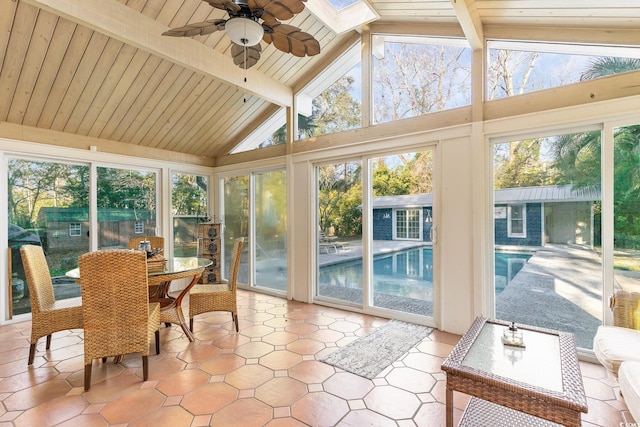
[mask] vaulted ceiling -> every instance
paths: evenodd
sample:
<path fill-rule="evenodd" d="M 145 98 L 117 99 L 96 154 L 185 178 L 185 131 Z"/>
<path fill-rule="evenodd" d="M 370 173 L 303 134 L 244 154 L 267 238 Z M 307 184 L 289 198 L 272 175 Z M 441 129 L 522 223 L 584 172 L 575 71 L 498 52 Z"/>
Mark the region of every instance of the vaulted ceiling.
<path fill-rule="evenodd" d="M 162 37 L 162 33 L 170 28 L 211 19 L 226 18 L 225 12 L 199 0 L 0 0 L 0 137 L 16 134 L 2 129 L 30 129 L 67 135 L 71 138 L 86 137 L 88 141 L 113 142 L 139 153 L 147 148 L 165 150 L 208 160 L 209 165 L 228 153 L 261 123 L 281 107 L 292 106 L 294 92 L 357 40 L 363 26 L 337 33 L 330 29 L 316 1 L 326 6 L 325 0 L 307 0 L 307 7 L 288 22 L 315 37 L 320 42 L 321 54 L 311 57 L 298 57 L 281 51 L 262 41 L 262 55 L 256 65 L 245 71 L 234 65 L 230 54 L 231 42 L 223 31 L 190 38 Z M 456 26 L 474 48 L 481 48 L 487 26 L 510 27 L 526 36 L 526 27 L 616 29 L 637 29 L 640 18 L 640 3 L 634 0 L 423 0 L 369 0 L 368 4 L 377 15 L 368 25 L 393 29 L 412 28 L 427 32 L 440 26 Z"/>

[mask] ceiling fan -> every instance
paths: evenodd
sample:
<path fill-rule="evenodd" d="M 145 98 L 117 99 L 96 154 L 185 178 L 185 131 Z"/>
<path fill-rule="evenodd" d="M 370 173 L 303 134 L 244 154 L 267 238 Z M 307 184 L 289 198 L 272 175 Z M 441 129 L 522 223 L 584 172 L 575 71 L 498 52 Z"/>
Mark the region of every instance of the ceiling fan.
<path fill-rule="evenodd" d="M 187 37 L 210 34 L 216 31 L 225 31 L 232 41 L 231 53 L 234 63 L 243 69 L 247 69 L 256 64 L 260 57 L 262 51 L 260 40 L 273 45 L 281 51 L 300 57 L 317 55 L 320 51 L 319 42 L 311 35 L 293 26 L 281 23 L 280 21 L 288 20 L 304 10 L 304 0 L 203 0 L 213 7 L 224 10 L 228 13 L 229 19 L 213 19 L 168 30 L 162 35 L 179 37 L 183 36 Z"/>

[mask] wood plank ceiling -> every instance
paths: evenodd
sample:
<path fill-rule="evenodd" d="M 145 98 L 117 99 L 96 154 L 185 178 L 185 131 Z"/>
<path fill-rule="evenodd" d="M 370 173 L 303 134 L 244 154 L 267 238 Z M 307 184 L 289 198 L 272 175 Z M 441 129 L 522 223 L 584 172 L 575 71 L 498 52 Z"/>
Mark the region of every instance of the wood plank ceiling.
<path fill-rule="evenodd" d="M 232 64 L 229 52 L 231 43 L 223 32 L 192 38 L 167 38 L 160 35 L 166 29 L 208 19 L 225 18 L 225 13 L 199 0 L 0 0 L 0 122 L 199 156 L 213 160 L 228 153 L 263 120 L 283 105 L 291 105 L 293 89 L 318 69 L 324 58 L 332 56 L 332 51 L 345 49 L 348 40 L 353 40 L 353 31 L 337 35 L 306 9 L 288 23 L 314 35 L 320 42 L 322 54 L 311 58 L 296 58 L 262 42 L 263 54 L 256 66 L 245 72 Z M 380 16 L 379 23 L 460 24 L 473 47 L 481 46 L 483 25 L 521 25 L 609 28 L 637 28 L 640 17 L 640 3 L 634 0 L 466 0 L 372 0 L 371 4 Z"/>

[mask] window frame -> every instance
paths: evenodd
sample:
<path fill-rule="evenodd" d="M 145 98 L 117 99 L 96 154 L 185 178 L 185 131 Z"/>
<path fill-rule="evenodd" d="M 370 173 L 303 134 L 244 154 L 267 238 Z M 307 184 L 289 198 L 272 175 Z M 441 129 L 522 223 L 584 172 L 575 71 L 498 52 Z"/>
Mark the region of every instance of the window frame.
<path fill-rule="evenodd" d="M 527 210 L 526 208 L 526 204 L 522 203 L 516 204 L 507 204 L 507 217 L 508 237 L 513 238 L 527 238 L 527 231 L 526 214 Z M 522 218 L 518 219 L 514 219 L 512 215 L 512 209 L 515 207 L 522 207 Z M 514 221 L 521 221 L 522 225 L 522 233 L 512 232 L 513 228 L 512 225 Z"/>

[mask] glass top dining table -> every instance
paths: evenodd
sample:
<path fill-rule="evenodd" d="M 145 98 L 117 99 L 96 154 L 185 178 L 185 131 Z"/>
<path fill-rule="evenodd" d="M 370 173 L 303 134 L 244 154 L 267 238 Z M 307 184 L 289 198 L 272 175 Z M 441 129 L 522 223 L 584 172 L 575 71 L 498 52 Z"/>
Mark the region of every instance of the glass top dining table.
<path fill-rule="evenodd" d="M 198 282 L 205 268 L 209 267 L 213 263 L 210 259 L 194 257 L 175 257 L 164 265 L 164 269 L 154 269 L 148 272 L 149 298 L 149 302 L 156 302 L 160 303 L 161 309 L 161 322 L 166 323 L 173 323 L 179 325 L 187 337 L 192 342 L 196 340 L 187 326 L 182 310 L 181 304 L 183 299 L 188 293 L 191 288 Z M 169 294 L 171 281 L 179 279 L 187 279 L 191 278 L 190 283 L 183 289 L 175 297 Z M 81 277 L 79 268 L 75 268 L 65 273 L 66 277 L 73 279 L 78 283 L 81 283 Z"/>

